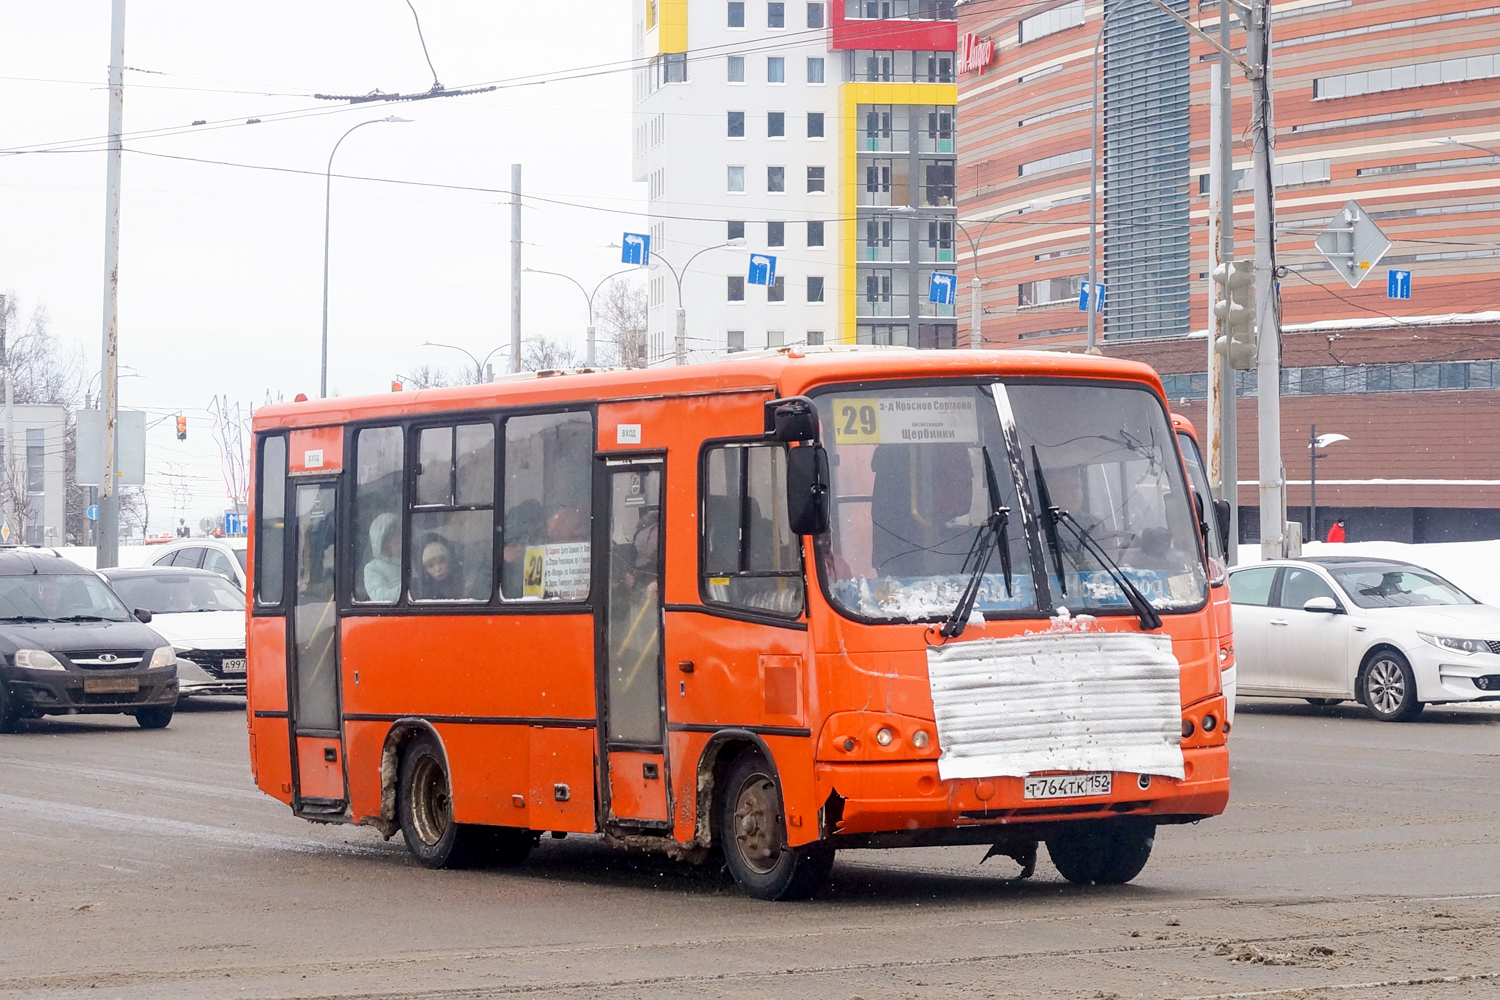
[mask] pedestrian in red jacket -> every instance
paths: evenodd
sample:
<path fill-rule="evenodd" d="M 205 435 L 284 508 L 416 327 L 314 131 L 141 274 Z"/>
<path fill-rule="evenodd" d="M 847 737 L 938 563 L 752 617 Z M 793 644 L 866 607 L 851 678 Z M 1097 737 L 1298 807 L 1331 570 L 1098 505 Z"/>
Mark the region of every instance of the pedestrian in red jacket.
<path fill-rule="evenodd" d="M 1344 543 L 1346 539 L 1345 521 L 1341 519 L 1334 523 L 1328 532 L 1326 541 L 1330 543 Z"/>

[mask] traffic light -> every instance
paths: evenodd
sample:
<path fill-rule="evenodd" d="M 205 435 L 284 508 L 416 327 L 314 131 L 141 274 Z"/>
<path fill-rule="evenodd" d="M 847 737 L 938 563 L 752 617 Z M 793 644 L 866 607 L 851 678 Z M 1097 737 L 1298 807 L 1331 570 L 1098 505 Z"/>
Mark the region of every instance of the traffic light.
<path fill-rule="evenodd" d="M 1217 286 L 1213 314 L 1220 320 L 1215 348 L 1227 358 L 1232 369 L 1250 369 L 1256 366 L 1258 353 L 1255 308 L 1255 285 L 1254 262 L 1246 260 L 1220 263 L 1213 273 L 1213 280 Z"/>
<path fill-rule="evenodd" d="M 187 434 L 187 422 L 185 416 L 176 416 L 176 435 L 178 440 L 186 440 Z"/>

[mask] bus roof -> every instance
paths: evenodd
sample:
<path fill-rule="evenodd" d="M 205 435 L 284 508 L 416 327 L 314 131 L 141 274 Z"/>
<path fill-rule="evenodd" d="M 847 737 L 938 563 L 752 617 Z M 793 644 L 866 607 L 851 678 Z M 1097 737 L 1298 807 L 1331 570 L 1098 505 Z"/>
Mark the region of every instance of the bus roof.
<path fill-rule="evenodd" d="M 1007 350 L 922 350 L 894 347 L 795 347 L 745 354 L 714 362 L 656 368 L 534 372 L 501 376 L 491 383 L 267 405 L 255 411 L 254 426 L 257 431 L 283 427 L 319 427 L 366 419 L 489 407 L 563 403 L 574 400 L 616 400 L 732 392 L 765 391 L 786 396 L 802 394 L 817 385 L 870 379 L 941 378 L 977 375 L 1070 377 L 1139 381 L 1162 393 L 1159 376 L 1146 364 L 1075 353 Z"/>

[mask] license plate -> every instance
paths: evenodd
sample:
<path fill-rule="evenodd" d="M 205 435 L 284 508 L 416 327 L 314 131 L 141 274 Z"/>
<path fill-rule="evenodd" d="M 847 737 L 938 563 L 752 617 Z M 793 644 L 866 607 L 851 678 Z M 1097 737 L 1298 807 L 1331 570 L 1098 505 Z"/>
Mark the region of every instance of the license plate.
<path fill-rule="evenodd" d="M 222 660 L 221 668 L 224 673 L 233 673 L 242 674 L 246 672 L 246 666 L 247 662 L 245 658 L 234 658 Z"/>
<path fill-rule="evenodd" d="M 89 693 L 133 693 L 139 691 L 139 679 L 134 677 L 123 677 L 119 678 L 84 678 L 84 692 Z"/>
<path fill-rule="evenodd" d="M 1024 799 L 1050 799 L 1098 796 L 1110 794 L 1112 789 L 1112 772 L 1094 772 L 1044 776 L 1029 776 L 1024 779 L 1023 794 Z"/>

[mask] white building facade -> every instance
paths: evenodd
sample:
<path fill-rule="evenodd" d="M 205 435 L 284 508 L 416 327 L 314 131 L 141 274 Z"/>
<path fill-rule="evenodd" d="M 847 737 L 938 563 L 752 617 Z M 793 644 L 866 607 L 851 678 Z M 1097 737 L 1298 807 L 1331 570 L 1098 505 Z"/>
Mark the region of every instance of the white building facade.
<path fill-rule="evenodd" d="M 678 359 L 677 313 L 684 310 L 683 361 L 703 361 L 734 352 L 803 343 L 886 343 L 953 347 L 953 307 L 928 302 L 928 280 L 934 268 L 951 271 L 954 258 L 953 135 L 955 21 L 951 2 L 940 0 L 787 0 L 635 0 L 634 177 L 648 185 L 651 250 L 647 360 L 654 365 Z M 751 254 L 776 257 L 776 283 L 752 286 L 748 280 Z"/>

